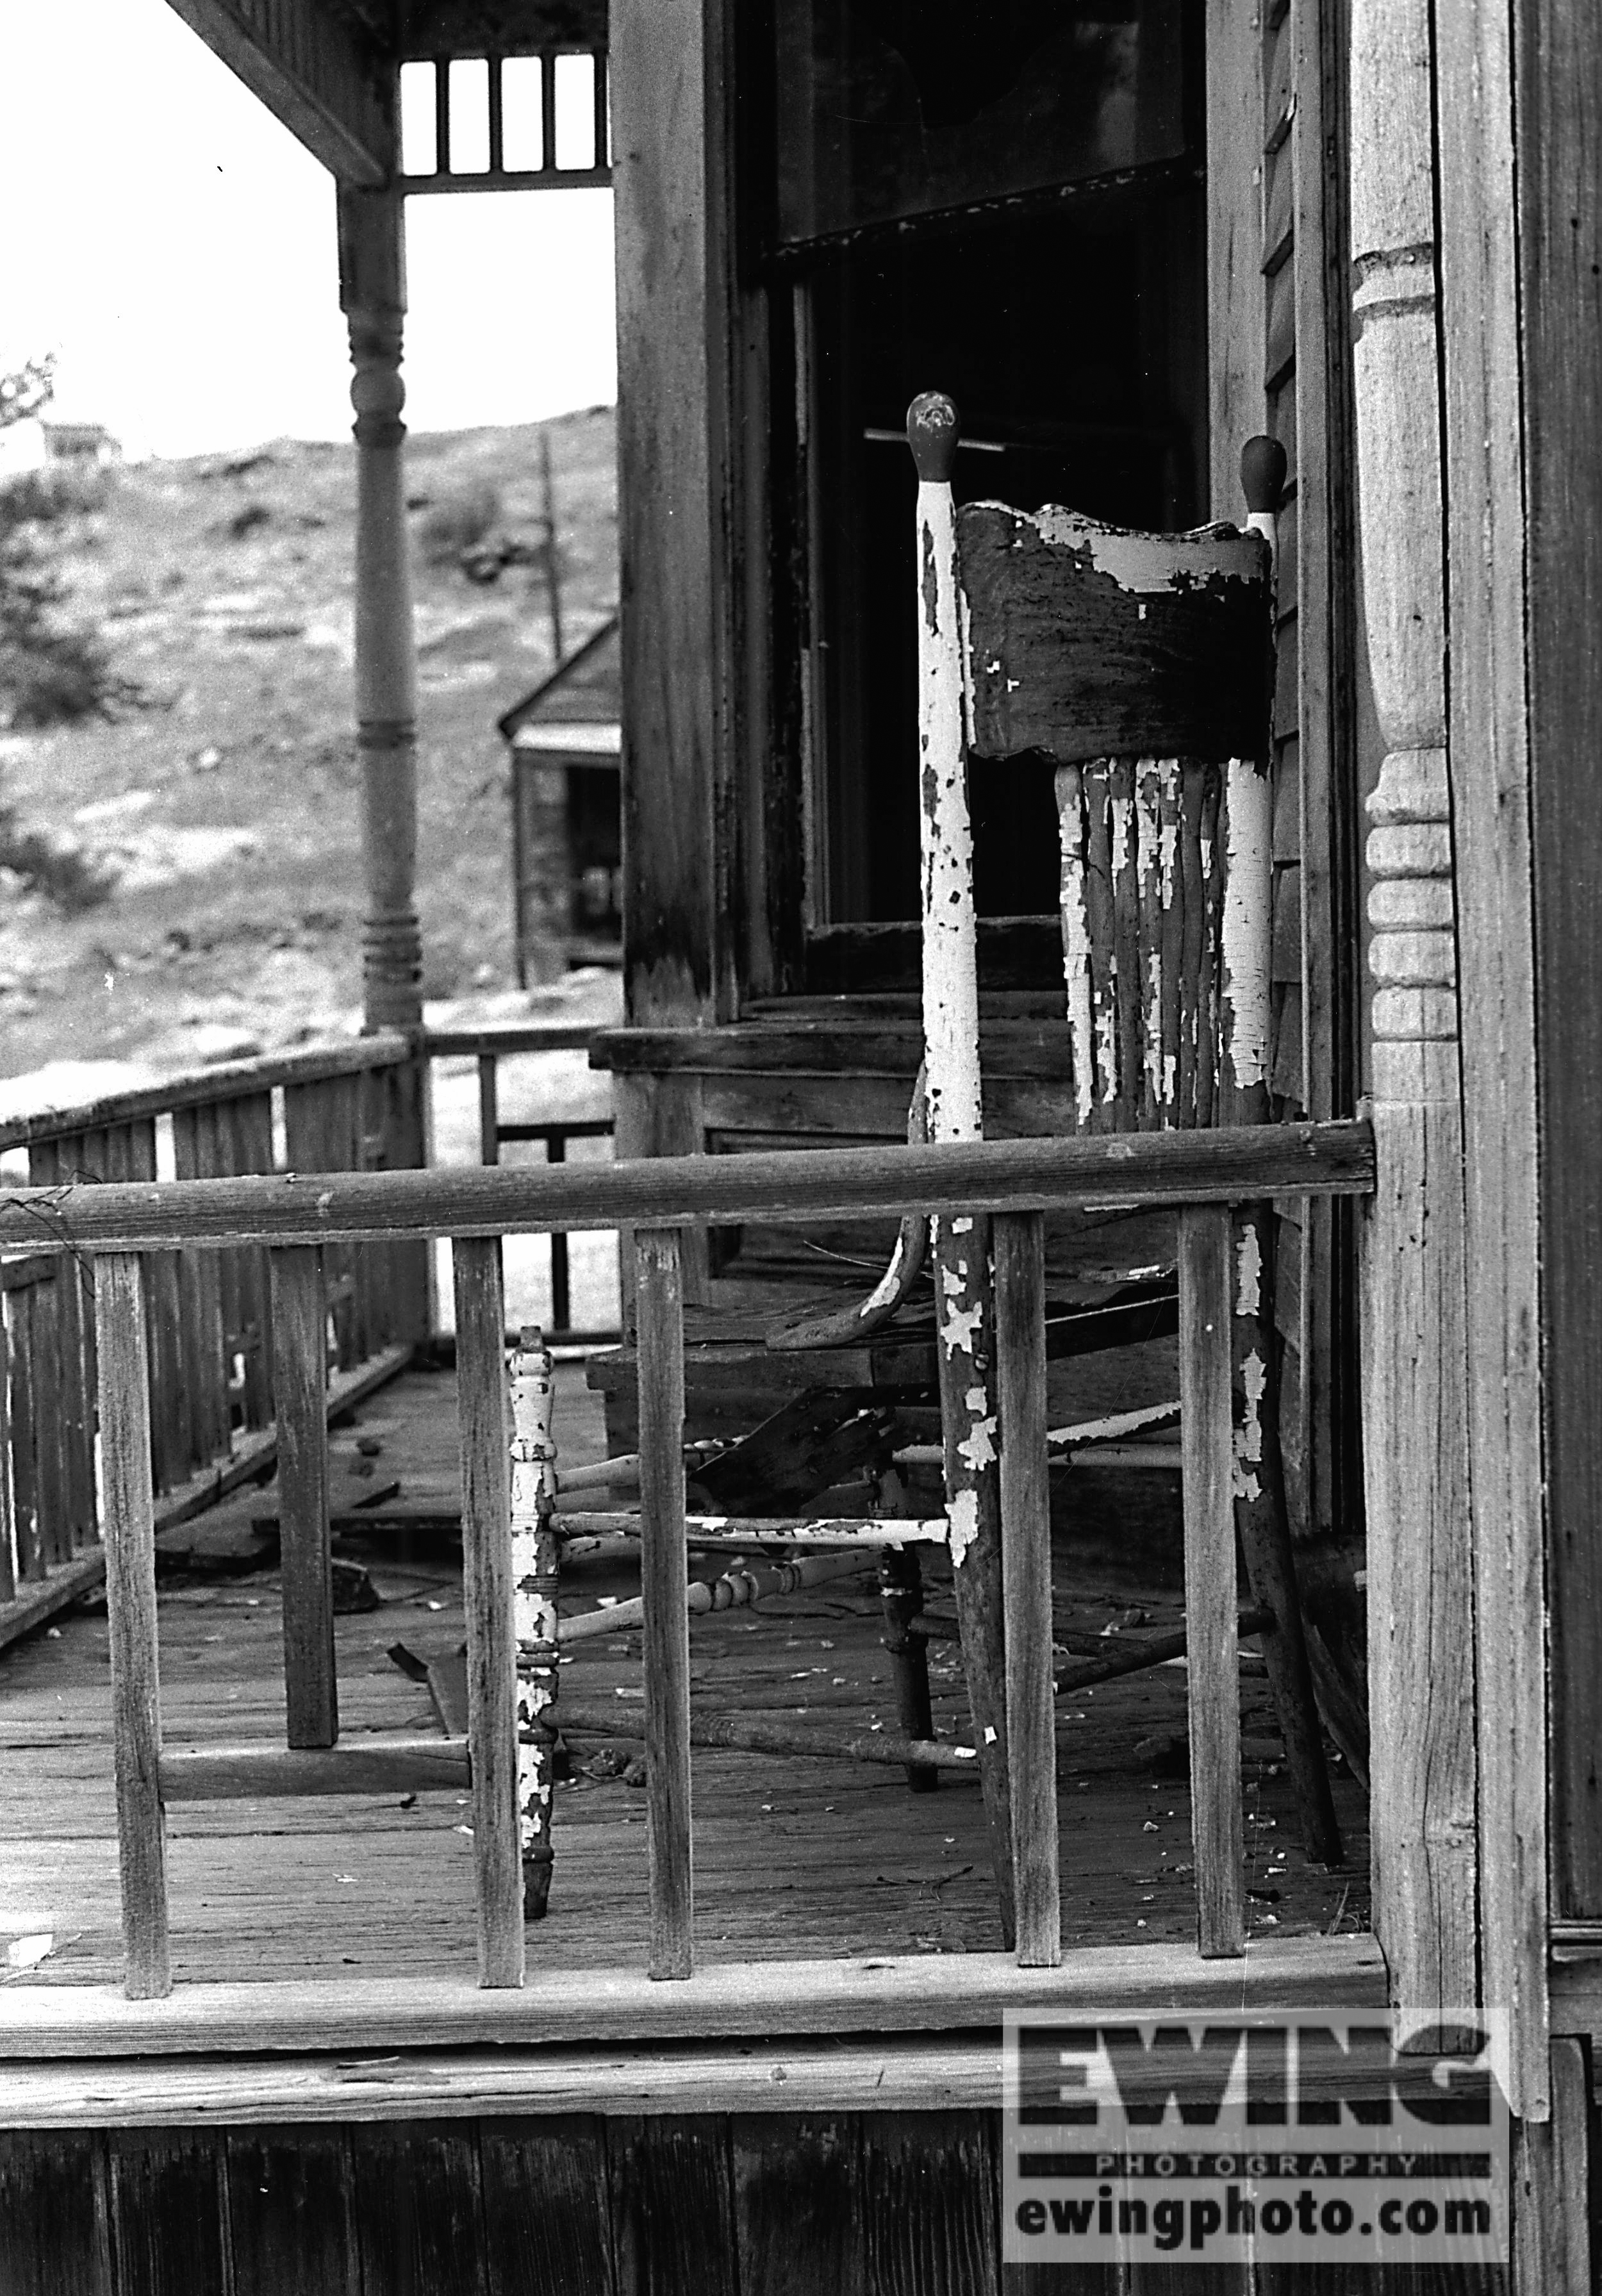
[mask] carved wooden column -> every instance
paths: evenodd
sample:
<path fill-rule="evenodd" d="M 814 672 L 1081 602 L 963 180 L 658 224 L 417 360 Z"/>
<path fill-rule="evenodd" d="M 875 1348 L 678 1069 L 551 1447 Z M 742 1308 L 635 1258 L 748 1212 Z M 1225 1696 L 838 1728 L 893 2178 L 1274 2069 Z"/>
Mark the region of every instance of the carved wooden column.
<path fill-rule="evenodd" d="M 1464 1280 L 1464 1192 L 1452 846 L 1446 751 L 1445 613 L 1428 0 L 1352 0 L 1351 65 L 1353 308 L 1363 591 L 1374 697 L 1387 753 L 1368 810 L 1372 1100 L 1378 1171 L 1376 1193 L 1360 1225 L 1363 1421 L 1367 1503 L 1374 1919 L 1398 2001 L 1460 2005 L 1476 1998 L 1475 1688 Z"/>
<path fill-rule="evenodd" d="M 341 297 L 349 330 L 357 464 L 355 651 L 366 907 L 364 927 L 364 1021 L 367 1030 L 421 1025 L 421 945 L 415 900 L 416 828 L 415 665 L 409 549 L 405 503 L 402 343 L 406 300 L 402 201 L 388 193 L 341 188 L 338 197 Z"/>

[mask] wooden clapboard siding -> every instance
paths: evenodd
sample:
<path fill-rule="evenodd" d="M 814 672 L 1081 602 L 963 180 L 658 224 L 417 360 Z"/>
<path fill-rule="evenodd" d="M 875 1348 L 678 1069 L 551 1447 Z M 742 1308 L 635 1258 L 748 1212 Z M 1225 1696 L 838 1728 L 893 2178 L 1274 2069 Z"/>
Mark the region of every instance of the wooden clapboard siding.
<path fill-rule="evenodd" d="M 1352 539 L 1347 331 L 1342 320 L 1344 0 L 1275 0 L 1260 16 L 1216 0 L 1208 19 L 1212 515 L 1240 518 L 1239 450 L 1247 437 L 1264 430 L 1286 447 L 1288 476 L 1279 515 L 1273 737 L 1274 808 L 1270 1079 L 1277 1109 L 1285 1117 L 1351 1107 L 1355 1086 L 1355 785 L 1342 694 L 1351 692 L 1352 602 L 1346 571 Z M 1281 1419 L 1292 1517 L 1299 1536 L 1316 1536 L 1350 1521 L 1354 1485 L 1347 1224 L 1325 1210 L 1276 1238 L 1280 1283 L 1297 1302 L 1294 1318 L 1281 1303 Z"/>
<path fill-rule="evenodd" d="M 566 2296 L 981 2296 L 1158 2286 L 1222 2295 L 1254 2285 L 1267 2296 L 1358 2283 L 1335 2265 L 1142 2268 L 1001 2265 L 999 2115 L 992 2109 L 732 2112 L 706 2109 L 693 2068 L 663 2067 L 670 2090 L 642 2113 L 562 2113 L 329 2126 L 166 2128 L 122 2134 L 0 2132 L 0 2284 L 10 2290 L 127 2296 L 302 2296 L 302 2291 L 429 2291 L 437 2296 L 513 2296 L 513 2291 L 558 2289 Z M 1545 2129 L 1522 2130 L 1513 2210 L 1517 2285 L 1569 2296 L 1590 2284 L 1583 2194 L 1590 2147 L 1581 2051 L 1560 2043 L 1571 2111 L 1551 2143 Z M 1507 2287 L 1507 2270 L 1439 2264 L 1426 2271 L 1401 2265 L 1361 2275 L 1377 2296 L 1428 2285 L 1445 2296 Z"/>

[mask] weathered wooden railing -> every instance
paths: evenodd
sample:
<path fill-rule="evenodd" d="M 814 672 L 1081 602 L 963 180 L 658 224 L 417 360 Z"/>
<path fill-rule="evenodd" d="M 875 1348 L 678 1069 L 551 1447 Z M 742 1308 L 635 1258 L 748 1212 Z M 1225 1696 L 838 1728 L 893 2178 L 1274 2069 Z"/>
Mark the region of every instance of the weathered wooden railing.
<path fill-rule="evenodd" d="M 1204 1956 L 1244 1950 L 1228 1208 L 1268 1197 L 1366 1193 L 1373 1188 L 1372 1138 L 1365 1123 L 669 1160 L 610 1165 L 231 1178 L 16 1192 L 0 1206 L 0 1250 L 20 1248 L 45 1226 L 47 1251 L 94 1259 L 119 1847 L 128 1994 L 147 1998 L 170 1989 L 162 1806 L 176 1798 L 409 1790 L 472 1780 L 481 1983 L 506 1988 L 522 1983 L 524 1940 L 504 1321 L 497 1240 L 508 1234 L 630 1226 L 637 1260 L 645 1703 L 652 1976 L 687 1978 L 694 1961 L 680 1233 L 700 1226 L 883 1218 L 914 1206 L 947 1218 L 992 1212 L 995 1221 L 1006 1668 L 1018 1961 L 1038 1968 L 1060 1960 L 1045 1380 L 1043 1214 L 1064 1207 L 1168 1206 L 1179 1211 L 1187 1615 L 1198 1943 Z M 320 1287 L 328 1254 L 444 1235 L 456 1250 L 470 1718 L 469 1739 L 338 1743 L 329 1574 Z M 291 1700 L 291 1751 L 267 1744 L 165 1752 L 160 1718 L 145 1270 L 185 1251 L 266 1250 L 271 1269 L 279 1403 L 294 1470 L 282 1493 L 286 1666 L 301 1688 Z"/>
<path fill-rule="evenodd" d="M 478 1061 L 481 1158 L 493 1164 L 504 1142 L 543 1140 L 549 1161 L 563 1161 L 568 1139 L 610 1136 L 609 1118 L 501 1122 L 497 1067 L 505 1057 L 585 1049 L 592 1033 L 585 1025 L 513 1022 L 426 1032 L 415 1044 L 398 1033 L 208 1068 L 66 1110 L 48 1110 L 0 1123 L 0 1151 L 25 1149 L 33 1189 L 173 1177 L 185 1180 L 299 1170 L 359 1172 L 417 1167 L 423 1157 L 423 1064 L 456 1056 Z M 33 1627 L 99 1578 L 103 1566 L 95 1452 L 96 1353 L 89 1271 L 63 1257 L 45 1254 L 0 1266 L 4 1359 L 0 1365 L 0 1645 Z M 152 1473 L 160 1524 L 178 1523 L 270 1463 L 276 1427 L 268 1265 L 259 1249 L 233 1247 L 165 1257 L 147 1269 L 144 1308 L 151 1383 Z M 400 1367 L 408 1351 L 431 1335 L 426 1246 L 372 1242 L 331 1249 L 324 1266 L 333 1410 Z M 552 1340 L 604 1342 L 616 1332 L 572 1332 L 566 1235 L 552 1234 Z M 38 1197 L 34 1218 L 41 1242 L 52 1222 L 49 1196 Z"/>
<path fill-rule="evenodd" d="M 543 1143 L 548 1164 L 564 1163 L 569 1140 L 613 1136 L 612 1117 L 571 1118 L 543 1116 L 537 1120 L 503 1120 L 500 1111 L 499 1062 L 517 1055 L 587 1049 L 596 1031 L 590 1026 L 513 1022 L 428 1031 L 424 1043 L 430 1059 L 466 1055 L 476 1059 L 479 1098 L 480 1162 L 486 1166 L 498 1165 L 503 1144 Z M 571 1275 L 567 1233 L 557 1230 L 549 1235 L 551 1316 L 544 1335 L 550 1345 L 612 1343 L 621 1336 L 615 1328 L 577 1329 L 572 1325 Z"/>
<path fill-rule="evenodd" d="M 0 1150 L 27 1150 L 30 1232 L 40 1245 L 53 1233 L 55 1202 L 95 1185 L 155 1180 L 164 1169 L 181 1180 L 270 1173 L 276 1168 L 368 1172 L 421 1160 L 416 1055 L 404 1037 L 379 1035 L 346 1044 L 208 1069 L 68 1110 L 47 1111 L 0 1124 Z M 4 1362 L 0 1402 L 0 1639 L 21 1631 L 98 1575 L 101 1565 L 95 1455 L 97 1358 L 88 1268 L 70 1255 L 13 1261 L 0 1273 L 4 1297 Z M 268 1461 L 275 1439 L 275 1376 L 267 1258 L 249 1245 L 160 1255 L 144 1282 L 152 1481 L 163 1521 L 179 1521 Z M 418 1245 L 341 1248 L 329 1255 L 327 1314 L 336 1403 L 394 1367 L 427 1332 L 426 1259 Z"/>

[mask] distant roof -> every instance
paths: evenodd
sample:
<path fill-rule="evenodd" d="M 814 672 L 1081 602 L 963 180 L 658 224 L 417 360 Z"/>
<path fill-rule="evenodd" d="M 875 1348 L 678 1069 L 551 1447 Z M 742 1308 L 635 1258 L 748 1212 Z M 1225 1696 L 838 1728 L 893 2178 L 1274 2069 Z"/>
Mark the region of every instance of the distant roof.
<path fill-rule="evenodd" d="M 620 666 L 618 616 L 614 613 L 566 657 L 535 688 L 498 719 L 498 730 L 510 741 L 527 725 L 614 724 L 620 717 Z"/>

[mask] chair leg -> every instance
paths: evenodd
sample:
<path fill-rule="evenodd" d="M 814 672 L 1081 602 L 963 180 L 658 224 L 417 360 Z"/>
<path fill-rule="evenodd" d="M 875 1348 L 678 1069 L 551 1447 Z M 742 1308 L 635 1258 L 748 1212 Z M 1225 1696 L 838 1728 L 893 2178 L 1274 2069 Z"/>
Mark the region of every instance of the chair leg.
<path fill-rule="evenodd" d="M 923 1612 L 921 1570 L 916 1547 L 885 1550 L 878 1567 L 883 1622 L 883 1646 L 891 1656 L 900 1730 L 908 1738 L 927 1741 L 933 1735 L 925 1637 L 911 1629 Z M 875 1513 L 892 1516 L 908 1512 L 904 1485 L 893 1468 L 880 1479 Z M 909 1765 L 906 1773 L 908 1788 L 915 1792 L 930 1792 L 938 1787 L 939 1771 L 927 1766 Z"/>
<path fill-rule="evenodd" d="M 547 1907 L 554 1863 L 552 1828 L 556 1734 L 551 1717 L 557 1695 L 557 1610 L 559 1543 L 555 1529 L 552 1362 L 537 1329 L 524 1329 L 510 1364 L 510 1466 L 514 1623 L 517 1650 L 518 1796 L 525 1921 L 543 1918 Z"/>
<path fill-rule="evenodd" d="M 995 1329 L 989 1219 L 976 1216 L 970 1221 L 939 1221 L 935 1246 L 939 1378 L 956 1603 L 1005 1946 L 1012 1950 L 1015 1934 L 1007 1741 L 999 1490 L 994 1361 Z"/>
<path fill-rule="evenodd" d="M 1340 1864 L 1342 1849 L 1314 1693 L 1290 1538 L 1278 1431 L 1278 1386 L 1273 1342 L 1272 1218 L 1269 1205 L 1246 1207 L 1235 1222 L 1236 1262 L 1238 1276 L 1233 1342 L 1236 1439 L 1240 1453 L 1236 1513 L 1237 1529 L 1253 1603 L 1273 1612 L 1275 1628 L 1262 1638 L 1264 1659 L 1302 1823 L 1303 1844 L 1309 1857 L 1324 1865 Z"/>

